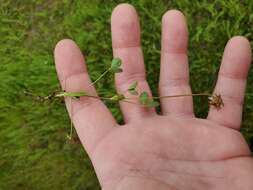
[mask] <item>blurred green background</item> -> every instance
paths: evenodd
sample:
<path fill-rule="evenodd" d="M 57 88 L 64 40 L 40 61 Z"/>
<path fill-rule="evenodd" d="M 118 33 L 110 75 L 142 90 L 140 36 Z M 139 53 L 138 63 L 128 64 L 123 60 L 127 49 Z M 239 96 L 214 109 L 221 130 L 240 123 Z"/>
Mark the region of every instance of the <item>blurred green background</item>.
<path fill-rule="evenodd" d="M 118 3 L 127 2 L 133 4 L 139 13 L 142 27 L 142 42 L 149 82 L 154 93 L 157 94 L 157 84 L 159 71 L 161 18 L 167 9 L 180 9 L 187 17 L 190 34 L 189 55 L 192 87 L 194 92 L 212 92 L 224 47 L 229 38 L 235 35 L 245 35 L 253 44 L 253 0 L 205 0 L 199 1 L 177 0 L 133 0 L 129 1 L 109 0 L 0 0 L 0 190 L 31 190 L 55 189 L 68 190 L 92 190 L 100 188 L 91 164 L 76 135 L 72 141 L 67 140 L 66 136 L 69 132 L 70 122 L 64 106 L 61 102 L 53 102 L 37 103 L 33 101 L 31 97 L 25 95 L 23 90 L 28 90 L 37 95 L 47 95 L 59 88 L 53 60 L 53 50 L 56 43 L 63 38 L 70 38 L 75 40 L 85 54 L 91 77 L 94 81 L 109 65 L 112 58 L 110 28 L 110 13 Z M 242 131 L 249 144 L 253 142 L 253 97 L 246 96 L 244 110 Z M 205 117 L 207 113 L 207 104 L 205 98 L 194 98 L 196 116 Z M 106 77 L 97 86 L 99 91 L 109 95 L 114 92 L 112 77 Z M 121 122 L 122 118 L 117 106 L 108 104 L 115 117 Z M 251 68 L 248 84 L 247 93 L 253 93 L 253 71 Z"/>

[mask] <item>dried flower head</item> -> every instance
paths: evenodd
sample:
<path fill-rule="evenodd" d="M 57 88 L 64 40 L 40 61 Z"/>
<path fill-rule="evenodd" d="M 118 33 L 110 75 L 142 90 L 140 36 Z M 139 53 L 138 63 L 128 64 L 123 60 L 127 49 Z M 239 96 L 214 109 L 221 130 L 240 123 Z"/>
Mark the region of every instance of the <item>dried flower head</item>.
<path fill-rule="evenodd" d="M 210 106 L 214 106 L 215 108 L 219 109 L 224 106 L 224 104 L 220 94 L 215 94 L 208 98 L 209 100 L 209 104 Z"/>

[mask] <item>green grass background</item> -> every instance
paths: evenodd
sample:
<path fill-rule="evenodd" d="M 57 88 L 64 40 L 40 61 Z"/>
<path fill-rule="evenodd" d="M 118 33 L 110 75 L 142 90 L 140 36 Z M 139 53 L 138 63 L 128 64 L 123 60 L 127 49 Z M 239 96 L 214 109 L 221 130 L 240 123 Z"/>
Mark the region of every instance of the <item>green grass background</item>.
<path fill-rule="evenodd" d="M 190 33 L 189 54 L 191 81 L 193 92 L 211 92 L 215 82 L 223 50 L 228 39 L 235 35 L 245 35 L 253 44 L 253 0 L 205 0 L 199 1 L 177 0 L 131 0 L 127 1 L 115 0 L 6 0 L 0 0 L 0 189 L 30 190 L 57 189 L 93 190 L 100 188 L 91 164 L 86 154 L 78 140 L 67 141 L 66 135 L 69 131 L 70 123 L 64 106 L 61 102 L 45 103 L 35 103 L 31 98 L 24 95 L 23 90 L 28 89 L 39 95 L 46 95 L 59 88 L 53 60 L 53 49 L 59 39 L 68 38 L 75 40 L 85 54 L 91 77 L 93 80 L 109 66 L 112 58 L 110 30 L 110 15 L 113 8 L 119 3 L 126 2 L 133 4 L 139 12 L 142 29 L 142 41 L 149 84 L 156 95 L 159 69 L 159 61 L 161 17 L 166 10 L 175 8 L 181 10 L 187 18 Z M 242 127 L 242 131 L 249 144 L 253 137 L 253 97 L 246 96 Z M 108 95 L 114 92 L 112 77 L 105 77 L 98 86 L 98 90 Z M 198 117 L 205 117 L 207 113 L 207 104 L 205 98 L 195 98 L 195 110 Z M 123 121 L 118 108 L 114 105 L 108 105 L 118 121 Z M 248 82 L 247 93 L 253 93 L 253 72 L 251 68 Z"/>

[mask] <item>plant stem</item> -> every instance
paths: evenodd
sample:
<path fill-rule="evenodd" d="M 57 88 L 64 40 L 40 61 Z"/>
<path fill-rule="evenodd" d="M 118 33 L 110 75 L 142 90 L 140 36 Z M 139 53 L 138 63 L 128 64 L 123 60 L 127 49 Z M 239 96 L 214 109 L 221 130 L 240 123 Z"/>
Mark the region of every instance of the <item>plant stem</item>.
<path fill-rule="evenodd" d="M 101 74 L 95 81 L 90 84 L 90 86 L 94 85 L 96 83 L 104 76 L 110 71 L 110 68 L 108 69 Z"/>
<path fill-rule="evenodd" d="M 107 100 L 112 100 L 108 97 L 101 97 L 93 95 L 84 95 L 84 96 L 98 99 Z"/>
<path fill-rule="evenodd" d="M 130 101 L 125 100 L 121 100 L 121 102 L 132 103 L 130 104 L 140 105 L 138 103 Z"/>
<path fill-rule="evenodd" d="M 72 139 L 73 129 L 73 124 L 72 120 L 73 116 L 73 112 L 72 99 L 70 99 L 70 103 L 71 105 L 70 110 L 71 108 L 70 113 L 71 111 L 71 115 L 70 122 L 71 120 L 70 132 L 70 136 L 69 134 L 70 140 Z"/>
<path fill-rule="evenodd" d="M 175 95 L 165 96 L 153 97 L 153 99 L 156 99 L 169 98 L 183 97 L 188 96 L 213 96 L 211 94 L 205 93 L 197 93 L 195 94 L 185 94 Z"/>
<path fill-rule="evenodd" d="M 171 98 L 181 97 L 192 96 L 212 96 L 212 94 L 204 93 L 198 93 L 194 94 L 183 94 L 177 95 L 163 96 L 153 97 L 153 99 Z M 87 94 L 83 96 L 99 99 L 106 100 L 111 100 L 111 97 L 103 97 L 92 95 Z M 137 98 L 127 98 L 127 97 L 123 100 L 132 100 Z M 68 97 L 67 95 L 66 97 Z M 131 103 L 133 103 L 132 101 Z"/>

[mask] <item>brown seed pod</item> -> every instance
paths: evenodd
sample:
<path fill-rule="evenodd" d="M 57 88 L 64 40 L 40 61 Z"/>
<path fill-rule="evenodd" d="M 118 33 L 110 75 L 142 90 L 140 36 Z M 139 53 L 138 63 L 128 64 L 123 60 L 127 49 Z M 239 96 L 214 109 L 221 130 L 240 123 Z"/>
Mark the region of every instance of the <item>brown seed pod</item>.
<path fill-rule="evenodd" d="M 210 107 L 211 106 L 214 106 L 215 108 L 220 109 L 225 106 L 224 105 L 224 104 L 220 94 L 216 94 L 212 95 L 212 96 L 208 98 L 209 102 Z"/>

